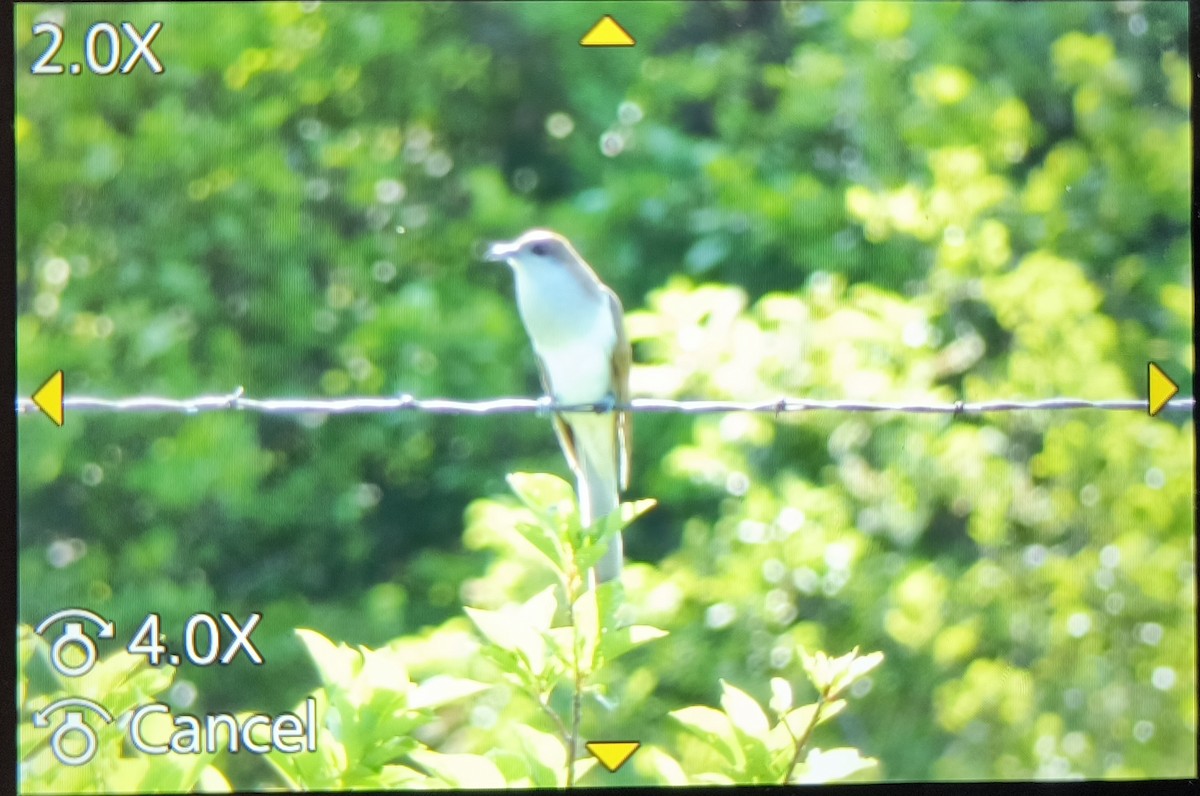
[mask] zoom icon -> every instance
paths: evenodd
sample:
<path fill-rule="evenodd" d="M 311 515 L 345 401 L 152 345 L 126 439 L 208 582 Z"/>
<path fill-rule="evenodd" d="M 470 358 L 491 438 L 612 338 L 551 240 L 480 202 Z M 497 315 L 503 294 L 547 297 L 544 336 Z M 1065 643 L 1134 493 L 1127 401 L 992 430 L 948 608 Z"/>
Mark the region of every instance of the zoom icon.
<path fill-rule="evenodd" d="M 32 720 L 34 727 L 43 728 L 50 726 L 50 715 L 61 709 L 66 709 L 62 722 L 51 735 L 50 742 L 52 752 L 61 763 L 70 766 L 80 766 L 90 761 L 96 753 L 97 739 L 95 731 L 84 719 L 86 709 L 92 711 L 107 723 L 111 723 L 114 719 L 106 709 L 86 699 L 69 697 L 57 701 L 34 713 Z M 74 743 L 69 740 L 73 736 L 78 736 L 78 741 Z"/>
<path fill-rule="evenodd" d="M 61 634 L 53 643 L 51 647 L 50 661 L 55 670 L 66 677 L 77 677 L 89 673 L 96 661 L 96 646 L 92 638 L 85 634 L 83 620 L 98 627 L 97 638 L 112 639 L 116 631 L 114 623 L 86 609 L 67 609 L 55 613 L 43 620 L 34 631 L 39 635 L 43 635 L 48 627 L 57 622 L 66 620 Z M 79 651 L 72 657 L 79 660 L 75 664 L 70 661 L 68 651 L 71 647 Z"/>

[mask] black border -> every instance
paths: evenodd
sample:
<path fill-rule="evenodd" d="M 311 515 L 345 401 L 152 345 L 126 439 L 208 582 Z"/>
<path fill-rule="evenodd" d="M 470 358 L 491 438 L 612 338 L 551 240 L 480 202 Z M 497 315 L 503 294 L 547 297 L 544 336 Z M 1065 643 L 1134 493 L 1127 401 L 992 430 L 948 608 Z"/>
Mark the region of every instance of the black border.
<path fill-rule="evenodd" d="M 17 767 L 16 640 L 18 599 L 17 560 L 18 513 L 16 411 L 0 411 L 0 437 L 8 453 L 0 466 L 0 478 L 4 491 L 0 504 L 5 517 L 0 523 L 0 624 L 10 629 L 0 635 L 0 787 L 7 788 L 3 783 L 11 783 L 11 793 L 17 793 Z M 0 202 L 0 250 L 4 268 L 7 300 L 0 302 L 0 359 L 0 396 L 16 396 L 16 250 L 15 117 L 14 4 L 4 3 L 0 9 L 0 61 L 13 67 L 12 77 L 0 88 L 0 117 L 5 120 L 5 132 L 0 138 L 0 181 L 4 186 L 3 198 Z"/>

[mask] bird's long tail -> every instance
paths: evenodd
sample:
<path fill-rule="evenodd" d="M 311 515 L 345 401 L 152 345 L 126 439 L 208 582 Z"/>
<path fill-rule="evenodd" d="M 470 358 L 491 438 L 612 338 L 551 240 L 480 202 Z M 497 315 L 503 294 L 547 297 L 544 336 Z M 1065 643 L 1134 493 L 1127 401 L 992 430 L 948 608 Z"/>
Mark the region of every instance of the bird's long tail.
<path fill-rule="evenodd" d="M 617 443 L 613 416 L 609 414 L 580 414 L 571 416 L 568 421 L 573 433 L 578 465 L 576 476 L 582 523 L 586 528 L 619 508 L 619 473 Z M 622 570 L 623 544 L 619 532 L 612 537 L 606 552 L 595 568 L 597 582 L 602 583 L 619 578 Z"/>

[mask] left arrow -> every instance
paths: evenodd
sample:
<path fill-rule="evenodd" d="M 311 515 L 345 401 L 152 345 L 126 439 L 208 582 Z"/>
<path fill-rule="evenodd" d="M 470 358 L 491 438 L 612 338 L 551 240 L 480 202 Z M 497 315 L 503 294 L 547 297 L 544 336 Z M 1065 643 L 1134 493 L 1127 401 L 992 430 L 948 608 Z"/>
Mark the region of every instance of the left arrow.
<path fill-rule="evenodd" d="M 50 377 L 32 396 L 32 401 L 40 409 L 58 426 L 62 426 L 64 421 L 63 397 L 64 385 L 64 372 L 60 369 Z"/>

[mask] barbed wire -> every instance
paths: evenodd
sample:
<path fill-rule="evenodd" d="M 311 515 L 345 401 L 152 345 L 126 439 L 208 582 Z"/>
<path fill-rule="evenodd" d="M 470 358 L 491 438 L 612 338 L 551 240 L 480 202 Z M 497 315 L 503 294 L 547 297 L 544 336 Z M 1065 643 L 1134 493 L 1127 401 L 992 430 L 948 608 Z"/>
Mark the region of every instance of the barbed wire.
<path fill-rule="evenodd" d="M 1000 400 L 937 402 L 883 402 L 782 398 L 758 401 L 635 399 L 626 404 L 603 403 L 558 405 L 549 398 L 503 398 L 483 400 L 423 399 L 407 394 L 390 397 L 310 398 L 249 398 L 240 386 L 235 392 L 180 399 L 152 396 L 138 396 L 113 399 L 78 396 L 63 397 L 63 410 L 75 411 L 146 413 L 194 413 L 235 410 L 279 415 L 388 413 L 410 411 L 449 415 L 481 415 L 531 413 L 548 414 L 555 411 L 601 412 L 617 409 L 637 413 L 666 413 L 703 414 L 745 412 L 778 414 L 812 411 L 971 415 L 996 412 L 1076 410 L 1147 411 L 1147 399 L 1092 400 L 1064 397 L 1030 400 Z M 1160 411 L 1195 411 L 1195 397 L 1176 397 L 1164 405 Z M 16 409 L 21 414 L 38 410 L 31 398 L 17 398 Z"/>

